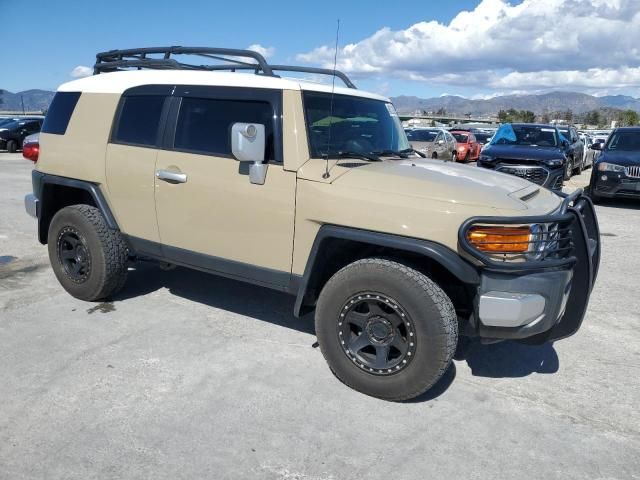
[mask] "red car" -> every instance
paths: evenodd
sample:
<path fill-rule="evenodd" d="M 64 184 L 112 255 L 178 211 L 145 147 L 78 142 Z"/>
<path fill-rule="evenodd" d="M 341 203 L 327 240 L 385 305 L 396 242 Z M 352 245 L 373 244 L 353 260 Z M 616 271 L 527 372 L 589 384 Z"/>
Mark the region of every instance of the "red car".
<path fill-rule="evenodd" d="M 453 130 L 449 132 L 455 137 L 457 142 L 456 153 L 456 160 L 462 162 L 477 161 L 480 154 L 481 146 L 477 141 L 474 134 L 470 132 L 459 130 Z"/>

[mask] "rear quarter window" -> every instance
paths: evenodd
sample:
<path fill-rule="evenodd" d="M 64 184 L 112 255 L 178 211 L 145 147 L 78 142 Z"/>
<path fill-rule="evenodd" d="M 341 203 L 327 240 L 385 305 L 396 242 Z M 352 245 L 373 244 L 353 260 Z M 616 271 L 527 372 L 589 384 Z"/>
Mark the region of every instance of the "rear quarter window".
<path fill-rule="evenodd" d="M 112 137 L 112 143 L 117 143 L 138 146 L 142 146 L 155 147 L 158 142 L 158 133 L 162 111 L 166 97 L 163 95 L 131 95 L 122 98 L 120 107 L 115 122 L 116 122 Z"/>
<path fill-rule="evenodd" d="M 49 108 L 42 127 L 42 133 L 64 135 L 76 105 L 80 97 L 81 92 L 57 92 L 55 95 Z"/>

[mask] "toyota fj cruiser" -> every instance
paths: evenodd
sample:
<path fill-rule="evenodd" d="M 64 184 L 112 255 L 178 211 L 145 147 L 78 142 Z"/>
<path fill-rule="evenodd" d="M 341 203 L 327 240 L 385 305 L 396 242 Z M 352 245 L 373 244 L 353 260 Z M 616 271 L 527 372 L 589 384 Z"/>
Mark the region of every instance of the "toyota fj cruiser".
<path fill-rule="evenodd" d="M 393 105 L 385 98 L 358 90 L 343 73 L 332 70 L 269 64 L 256 52 L 229 49 L 170 47 L 112 51 L 98 54 L 94 75 L 62 85 L 54 97 L 41 133 L 39 158 L 33 173 L 33 193 L 25 197 L 26 210 L 38 220 L 39 242 L 47 244 L 52 268 L 63 287 L 76 298 L 93 301 L 113 296 L 125 283 L 128 262 L 143 257 L 206 271 L 296 295 L 295 316 L 315 310 L 315 327 L 320 348 L 334 374 L 347 385 L 367 394 L 390 400 L 411 399 L 432 387 L 448 368 L 460 336 L 492 341 L 510 339 L 539 343 L 567 337 L 579 329 L 597 273 L 600 254 L 599 230 L 592 202 L 580 190 L 563 197 L 520 178 L 488 170 L 423 158 L 411 149 Z M 278 77 L 276 71 L 328 74 L 345 82 L 346 88 Z M 187 64 L 186 54 L 217 60 L 210 65 Z"/>

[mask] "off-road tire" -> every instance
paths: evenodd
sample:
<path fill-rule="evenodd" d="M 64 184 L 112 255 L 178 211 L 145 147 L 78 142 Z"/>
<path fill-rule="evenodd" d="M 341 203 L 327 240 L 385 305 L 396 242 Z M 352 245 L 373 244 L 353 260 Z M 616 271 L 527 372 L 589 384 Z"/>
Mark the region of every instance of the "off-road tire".
<path fill-rule="evenodd" d="M 371 396 L 392 401 L 402 401 L 416 397 L 428 390 L 441 378 L 449 366 L 456 348 L 458 336 L 458 324 L 455 310 L 451 301 L 441 288 L 424 274 L 406 265 L 385 258 L 368 258 L 349 264 L 333 275 L 325 285 L 318 300 L 315 317 L 316 334 L 323 355 L 336 377 L 349 387 Z M 346 353 L 338 334 L 338 325 L 343 306 L 350 298 L 359 296 L 363 292 L 377 292 L 392 299 L 405 311 L 413 326 L 415 345 L 412 359 L 404 368 L 387 375 L 378 375 L 369 372 Z"/>
<path fill-rule="evenodd" d="M 433 152 L 431 158 L 433 159 L 437 159 L 438 157 L 438 156 L 437 152 Z"/>
<path fill-rule="evenodd" d="M 16 153 L 17 149 L 17 142 L 14 140 L 8 140 L 6 146 L 8 152 L 11 153 Z"/>
<path fill-rule="evenodd" d="M 124 286 L 127 275 L 128 248 L 120 232 L 109 228 L 102 214 L 97 208 L 87 205 L 73 205 L 59 210 L 52 219 L 48 232 L 48 249 L 51 265 L 58 280 L 66 291 L 76 298 L 87 301 L 103 300 L 112 296 Z M 65 235 L 72 235 L 77 237 L 83 249 L 84 257 L 88 258 L 88 268 L 82 278 L 78 278 L 66 268 L 61 253 L 60 241 L 64 241 Z"/>

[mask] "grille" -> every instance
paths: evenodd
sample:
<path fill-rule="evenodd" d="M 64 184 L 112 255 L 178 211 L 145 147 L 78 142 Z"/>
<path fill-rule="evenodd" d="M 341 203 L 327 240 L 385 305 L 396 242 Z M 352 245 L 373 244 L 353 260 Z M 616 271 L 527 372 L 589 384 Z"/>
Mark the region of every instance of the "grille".
<path fill-rule="evenodd" d="M 531 167 L 509 166 L 504 166 L 497 169 L 499 171 L 519 177 L 530 181 L 539 185 L 543 185 L 547 179 L 548 173 L 544 168 L 538 167 Z"/>
<path fill-rule="evenodd" d="M 640 166 L 629 166 L 625 168 L 627 176 L 631 177 L 640 178 Z"/>

